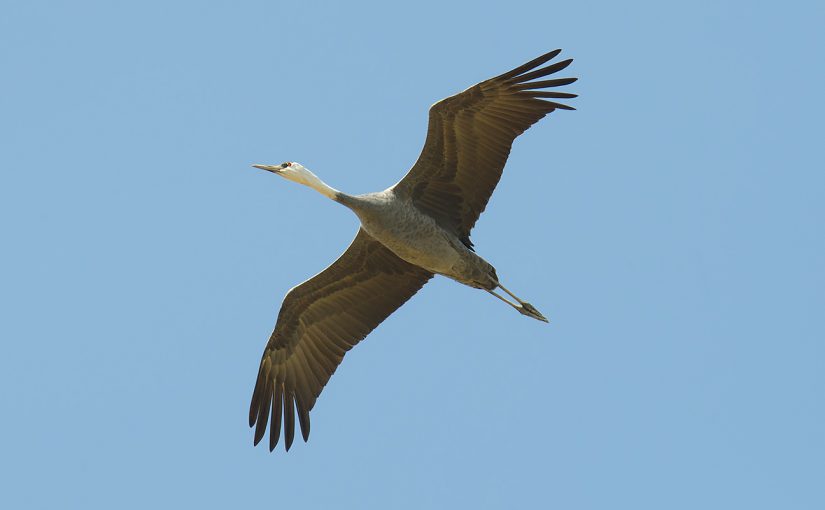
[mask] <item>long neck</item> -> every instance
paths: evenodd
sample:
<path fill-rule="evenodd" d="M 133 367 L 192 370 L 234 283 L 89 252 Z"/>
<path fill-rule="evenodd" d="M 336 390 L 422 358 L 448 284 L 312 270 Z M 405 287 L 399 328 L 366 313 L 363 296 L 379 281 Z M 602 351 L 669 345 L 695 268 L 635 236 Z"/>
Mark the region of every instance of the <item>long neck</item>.
<path fill-rule="evenodd" d="M 341 193 L 339 191 L 331 187 L 322 181 L 315 175 L 308 170 L 300 183 L 308 186 L 325 196 L 336 201 L 336 196 Z"/>

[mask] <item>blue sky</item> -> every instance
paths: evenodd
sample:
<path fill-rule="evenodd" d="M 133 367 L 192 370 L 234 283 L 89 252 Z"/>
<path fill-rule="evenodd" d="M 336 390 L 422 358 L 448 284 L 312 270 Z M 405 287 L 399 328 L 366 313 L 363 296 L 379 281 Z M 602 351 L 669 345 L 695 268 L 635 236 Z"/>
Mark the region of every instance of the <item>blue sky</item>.
<path fill-rule="evenodd" d="M 256 505 L 299 508 L 561 508 L 570 509 L 825 508 L 825 345 L 825 262 L 822 141 L 825 9 L 820 2 L 563 2 L 418 2 L 406 4 L 347 2 L 29 2 L 5 2 L 0 23 L 0 169 L 2 309 L 0 503 L 5 508 L 223 508 Z M 552 319 L 549 325 L 524 318 L 485 293 L 437 278 L 348 355 L 313 410 L 310 443 L 297 442 L 288 454 L 253 447 L 246 415 L 258 363 L 285 291 L 335 260 L 358 229 L 354 215 L 311 191 L 248 166 L 299 160 L 335 188 L 354 193 L 383 189 L 400 179 L 421 151 L 429 104 L 557 47 L 573 58 L 577 112 L 555 112 L 517 140 L 502 181 L 473 235 L 478 252 L 495 264 L 504 283 Z"/>

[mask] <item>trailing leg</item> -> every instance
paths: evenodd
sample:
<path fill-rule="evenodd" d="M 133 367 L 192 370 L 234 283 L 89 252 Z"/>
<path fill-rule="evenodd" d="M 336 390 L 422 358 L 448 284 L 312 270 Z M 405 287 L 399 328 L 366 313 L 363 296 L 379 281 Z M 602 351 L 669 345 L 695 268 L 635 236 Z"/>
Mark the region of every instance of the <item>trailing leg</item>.
<path fill-rule="evenodd" d="M 520 299 L 507 289 L 498 283 L 497 287 L 501 289 L 518 302 L 518 304 L 516 304 L 498 294 L 494 290 L 486 289 L 489 293 L 513 307 L 522 314 L 544 322 L 549 322 L 533 305 Z"/>

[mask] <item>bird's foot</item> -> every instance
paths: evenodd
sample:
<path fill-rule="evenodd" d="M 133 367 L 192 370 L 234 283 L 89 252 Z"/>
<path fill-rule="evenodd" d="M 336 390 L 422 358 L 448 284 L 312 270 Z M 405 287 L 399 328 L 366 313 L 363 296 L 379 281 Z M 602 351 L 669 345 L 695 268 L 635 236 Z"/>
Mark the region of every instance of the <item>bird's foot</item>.
<path fill-rule="evenodd" d="M 549 320 L 542 315 L 534 306 L 529 303 L 525 302 L 520 302 L 520 306 L 517 307 L 517 310 L 522 314 L 527 316 L 544 322 L 549 324 Z"/>

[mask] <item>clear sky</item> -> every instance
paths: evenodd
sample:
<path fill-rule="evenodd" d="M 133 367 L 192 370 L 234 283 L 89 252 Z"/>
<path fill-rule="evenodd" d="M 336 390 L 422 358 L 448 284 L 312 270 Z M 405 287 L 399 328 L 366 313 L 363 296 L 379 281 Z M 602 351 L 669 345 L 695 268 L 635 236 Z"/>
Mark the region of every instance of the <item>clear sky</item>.
<path fill-rule="evenodd" d="M 825 14 L 822 2 L 407 2 L 4 2 L 0 22 L 0 223 L 1 229 L 0 504 L 3 508 L 308 508 L 825 509 L 825 281 L 823 117 Z M 253 447 L 246 416 L 260 357 L 286 290 L 323 268 L 342 252 L 358 229 L 355 215 L 310 190 L 248 166 L 298 160 L 334 187 L 353 193 L 381 190 L 400 179 L 421 151 L 429 104 L 558 47 L 573 58 L 577 112 L 556 111 L 517 140 L 501 183 L 473 235 L 479 253 L 496 265 L 503 282 L 551 318 L 550 325 L 523 317 L 486 294 L 438 277 L 349 354 L 313 409 L 310 443 L 297 442 L 289 453 Z"/>

